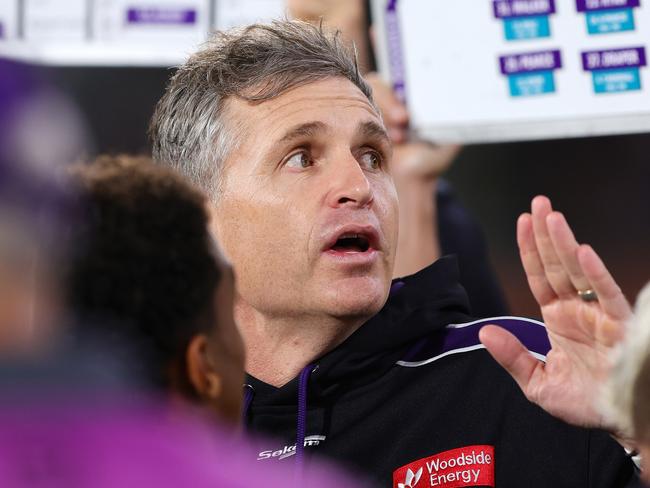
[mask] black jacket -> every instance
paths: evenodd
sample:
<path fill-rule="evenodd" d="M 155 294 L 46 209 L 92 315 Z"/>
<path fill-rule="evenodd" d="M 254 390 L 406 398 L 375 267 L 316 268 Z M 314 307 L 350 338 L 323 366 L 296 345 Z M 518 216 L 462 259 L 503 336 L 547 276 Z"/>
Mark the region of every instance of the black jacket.
<path fill-rule="evenodd" d="M 477 342 L 478 329 L 487 321 L 472 322 L 464 289 L 459 285 L 456 260 L 445 257 L 425 270 L 395 283 L 386 306 L 342 344 L 305 369 L 299 377 L 278 389 L 249 376 L 248 404 L 245 413 L 248 429 L 276 440 L 258 441 L 258 463 L 295 462 L 314 454 L 328 457 L 367 477 L 378 486 L 421 488 L 435 486 L 559 487 L 622 487 L 635 478 L 633 465 L 624 452 L 606 433 L 572 427 L 554 418 L 526 400 L 514 381 Z M 525 319 L 501 318 L 488 321 L 502 324 L 516 333 L 530 349 L 544 355 L 549 347 L 543 324 Z M 304 454 L 296 451 L 296 441 L 304 436 Z"/>

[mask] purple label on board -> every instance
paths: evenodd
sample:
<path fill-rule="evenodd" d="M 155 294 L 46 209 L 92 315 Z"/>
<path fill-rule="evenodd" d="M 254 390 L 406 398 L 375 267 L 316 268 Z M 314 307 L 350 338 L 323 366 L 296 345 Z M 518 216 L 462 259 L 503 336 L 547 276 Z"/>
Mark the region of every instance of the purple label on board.
<path fill-rule="evenodd" d="M 530 16 L 545 15 L 555 13 L 555 4 L 554 0 L 493 0 L 493 10 L 496 18 L 504 18 Z"/>
<path fill-rule="evenodd" d="M 581 52 L 583 68 L 586 71 L 621 68 L 626 67 L 637 67 L 644 66 L 647 64 L 645 50 L 643 47 L 632 47 L 626 48 Z"/>
<path fill-rule="evenodd" d="M 576 0 L 576 5 L 578 12 L 585 12 L 589 11 L 613 9 L 640 7 L 640 0 Z"/>
<path fill-rule="evenodd" d="M 392 80 L 394 92 L 400 101 L 406 102 L 405 79 L 402 54 L 401 37 L 399 26 L 399 20 L 397 10 L 397 0 L 390 0 L 387 5 L 386 9 L 385 22 L 390 74 Z"/>
<path fill-rule="evenodd" d="M 500 67 L 501 73 L 508 75 L 519 73 L 541 71 L 545 71 L 557 69 L 562 67 L 561 54 L 559 50 L 549 50 L 545 51 L 506 55 L 499 57 Z"/>
<path fill-rule="evenodd" d="M 197 13 L 195 9 L 179 8 L 129 8 L 127 11 L 127 23 L 132 24 L 192 24 L 196 23 Z"/>

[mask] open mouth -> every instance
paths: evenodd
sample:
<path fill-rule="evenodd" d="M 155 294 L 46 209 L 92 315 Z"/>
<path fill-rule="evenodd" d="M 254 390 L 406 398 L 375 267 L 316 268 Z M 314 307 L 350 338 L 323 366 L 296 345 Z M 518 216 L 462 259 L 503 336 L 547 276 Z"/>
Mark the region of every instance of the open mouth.
<path fill-rule="evenodd" d="M 370 240 L 367 236 L 359 234 L 345 234 L 338 238 L 331 248 L 331 250 L 338 252 L 366 252 L 370 247 Z"/>
<path fill-rule="evenodd" d="M 323 235 L 323 245 L 320 251 L 327 255 L 329 259 L 333 259 L 336 264 L 347 266 L 368 266 L 377 261 L 383 250 L 381 235 L 377 226 L 366 223 L 363 224 L 351 222 L 350 223 L 342 224 L 330 229 L 327 233 Z"/>

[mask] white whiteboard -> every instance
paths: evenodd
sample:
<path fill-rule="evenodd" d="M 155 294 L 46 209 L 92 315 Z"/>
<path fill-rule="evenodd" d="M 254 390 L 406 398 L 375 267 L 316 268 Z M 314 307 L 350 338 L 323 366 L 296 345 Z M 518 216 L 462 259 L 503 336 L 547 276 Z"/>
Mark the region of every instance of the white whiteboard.
<path fill-rule="evenodd" d="M 199 0 L 179 2 L 174 0 L 138 1 L 128 0 L 95 0 L 93 4 L 92 17 L 92 37 L 98 42 L 130 43 L 132 45 L 147 42 L 170 46 L 182 44 L 188 47 L 197 44 L 205 39 L 210 29 L 209 14 L 209 0 Z"/>
<path fill-rule="evenodd" d="M 265 22 L 286 16 L 286 0 L 0 0 L 0 56 L 38 64 L 84 66 L 134 66 L 167 67 L 180 65 L 206 40 L 212 31 L 260 21 Z"/>
<path fill-rule="evenodd" d="M 650 55 L 650 0 L 455 0 L 446 2 L 427 0 L 373 0 L 373 10 L 380 71 L 391 82 L 403 81 L 403 93 L 411 114 L 412 129 L 419 136 L 441 142 L 484 142 L 613 134 L 650 131 L 650 77 L 647 59 Z M 526 13 L 517 17 L 499 17 L 497 12 L 511 13 Z"/>
<path fill-rule="evenodd" d="M 286 16 L 286 9 L 285 0 L 218 0 L 215 5 L 215 12 L 214 25 L 217 30 L 226 30 L 231 28 L 250 24 L 258 22 L 265 22 L 271 19 L 280 19 Z"/>
<path fill-rule="evenodd" d="M 24 14 L 23 28 L 25 40 L 32 42 L 48 42 L 52 40 L 82 41 L 86 39 L 87 4 L 85 0 L 24 0 L 23 4 Z"/>

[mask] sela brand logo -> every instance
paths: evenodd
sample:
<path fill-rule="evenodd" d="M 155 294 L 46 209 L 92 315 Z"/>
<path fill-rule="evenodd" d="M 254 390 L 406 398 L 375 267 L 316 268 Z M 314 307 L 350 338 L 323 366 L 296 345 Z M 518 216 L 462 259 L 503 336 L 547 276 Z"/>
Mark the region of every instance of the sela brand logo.
<path fill-rule="evenodd" d="M 450 450 L 412 462 L 395 470 L 393 474 L 393 488 L 416 488 L 435 487 L 454 488 L 476 486 L 494 487 L 494 447 L 489 445 L 473 445 Z"/>
<path fill-rule="evenodd" d="M 296 451 L 296 444 L 291 445 L 285 445 L 282 449 L 261 451 L 258 455 L 257 461 L 276 458 L 279 460 L 295 455 Z M 304 440 L 304 447 L 315 447 L 325 440 L 327 436 L 317 435 L 312 435 L 310 436 L 306 436 Z"/>

